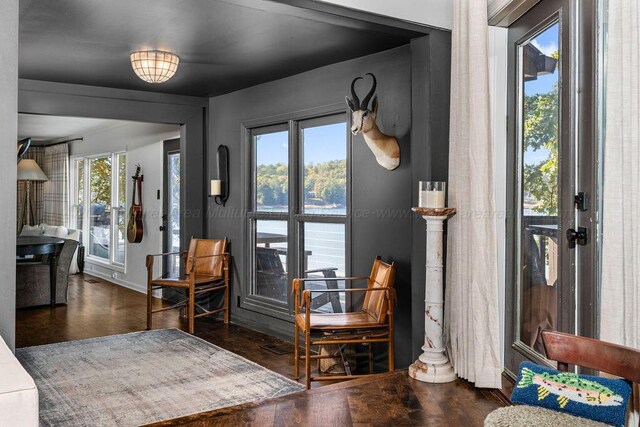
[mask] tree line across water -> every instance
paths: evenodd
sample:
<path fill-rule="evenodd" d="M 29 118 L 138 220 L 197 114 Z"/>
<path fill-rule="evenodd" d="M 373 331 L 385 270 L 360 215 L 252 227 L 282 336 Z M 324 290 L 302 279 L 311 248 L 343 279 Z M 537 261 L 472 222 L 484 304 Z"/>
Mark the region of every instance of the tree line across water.
<path fill-rule="evenodd" d="M 316 164 L 312 163 L 305 165 L 304 176 L 304 201 L 306 205 L 329 206 L 338 206 L 346 204 L 346 160 L 334 160 Z M 288 166 L 283 163 L 264 165 L 257 165 L 257 179 L 256 188 L 257 204 L 261 206 L 286 206 L 288 202 Z"/>

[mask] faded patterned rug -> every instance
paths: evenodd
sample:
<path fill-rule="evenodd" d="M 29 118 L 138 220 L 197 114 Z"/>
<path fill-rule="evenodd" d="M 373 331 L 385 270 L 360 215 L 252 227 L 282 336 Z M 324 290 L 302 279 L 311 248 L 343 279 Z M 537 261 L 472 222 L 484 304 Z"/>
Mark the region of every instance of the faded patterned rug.
<path fill-rule="evenodd" d="M 40 408 L 40 425 L 47 426 L 135 426 L 289 394 L 304 390 L 304 386 L 233 353 L 176 329 L 165 329 L 118 335 L 70 342 L 17 349 L 16 356 L 35 381 L 39 392 Z"/>

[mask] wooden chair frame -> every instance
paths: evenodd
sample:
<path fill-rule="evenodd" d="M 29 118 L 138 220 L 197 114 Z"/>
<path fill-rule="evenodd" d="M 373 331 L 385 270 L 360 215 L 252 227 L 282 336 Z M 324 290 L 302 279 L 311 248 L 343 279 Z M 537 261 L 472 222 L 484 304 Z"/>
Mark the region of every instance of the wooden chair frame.
<path fill-rule="evenodd" d="M 294 313 L 295 319 L 300 314 L 300 310 L 304 308 L 305 320 L 304 338 L 305 342 L 305 354 L 301 357 L 299 347 L 300 329 L 296 321 L 294 324 L 294 365 L 296 381 L 300 376 L 300 360 L 305 360 L 306 388 L 310 389 L 312 381 L 324 381 L 347 380 L 367 376 L 366 374 L 350 375 L 319 375 L 315 377 L 311 377 L 311 360 L 328 359 L 334 359 L 334 355 L 311 354 L 311 345 L 334 345 L 357 344 L 388 343 L 388 372 L 394 372 L 394 350 L 393 346 L 394 320 L 393 308 L 396 300 L 396 292 L 394 288 L 390 287 L 309 290 L 304 288 L 304 283 L 317 281 L 317 278 L 297 278 L 292 281 L 292 292 L 294 296 Z M 387 303 L 386 320 L 380 327 L 370 330 L 364 330 L 356 328 L 340 328 L 339 331 L 357 331 L 357 334 L 352 334 L 344 338 L 320 335 L 312 337 L 311 317 L 312 293 L 355 293 L 357 292 L 365 293 L 370 292 L 383 292 Z M 334 279 L 352 282 L 362 280 L 371 281 L 373 277 L 348 277 Z M 327 329 L 322 329 L 321 332 L 327 332 Z M 392 263 L 391 267 L 396 268 Z"/>
<path fill-rule="evenodd" d="M 147 329 L 152 329 L 152 315 L 159 312 L 187 307 L 188 325 L 188 332 L 193 334 L 195 330 L 195 319 L 201 317 L 215 314 L 224 311 L 224 324 L 229 323 L 229 278 L 230 256 L 227 252 L 219 254 L 188 257 L 188 251 L 183 252 L 176 252 L 147 255 L 146 259 L 147 277 Z M 191 266 L 189 270 L 185 272 L 185 278 L 184 282 L 187 286 L 175 286 L 154 284 L 153 273 L 154 259 L 157 257 L 169 256 L 180 255 L 183 260 L 185 271 L 187 265 Z M 196 274 L 195 269 L 197 260 L 211 258 L 213 257 L 223 257 L 222 275 L 218 280 L 200 284 L 196 284 Z M 186 299 L 168 307 L 153 310 L 152 306 L 153 290 L 168 288 L 186 289 Z M 217 309 L 211 310 L 206 309 L 195 302 L 196 297 L 208 293 L 224 289 L 223 306 Z M 203 312 L 196 314 L 196 306 Z"/>
<path fill-rule="evenodd" d="M 557 331 L 543 330 L 542 336 L 547 358 L 558 362 L 558 370 L 567 372 L 570 364 L 602 372 L 627 379 L 635 383 L 640 383 L 640 350 L 635 349 L 591 338 L 583 337 Z"/>

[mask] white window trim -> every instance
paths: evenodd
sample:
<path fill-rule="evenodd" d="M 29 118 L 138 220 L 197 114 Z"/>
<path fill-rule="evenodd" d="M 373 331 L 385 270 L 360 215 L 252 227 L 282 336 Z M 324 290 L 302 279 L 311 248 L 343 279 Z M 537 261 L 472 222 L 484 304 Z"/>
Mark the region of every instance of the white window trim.
<path fill-rule="evenodd" d="M 77 227 L 75 215 L 78 196 L 77 180 L 75 162 L 84 160 L 83 171 L 85 179 L 85 184 L 83 190 L 83 198 L 84 202 L 83 211 L 82 244 L 87 248 L 85 255 L 86 262 L 93 264 L 100 265 L 118 272 L 126 273 L 127 245 L 125 239 L 124 252 L 124 263 L 120 263 L 115 260 L 116 256 L 116 246 L 114 243 L 118 238 L 117 216 L 113 214 L 113 210 L 117 207 L 113 203 L 118 201 L 119 185 L 118 179 L 119 161 L 118 156 L 122 154 L 127 155 L 126 151 L 124 151 L 98 153 L 89 155 L 78 155 L 70 157 L 70 167 L 71 196 L 69 200 L 69 224 Z M 90 254 L 90 247 L 90 160 L 111 156 L 112 173 L 111 174 L 111 189 L 112 211 L 110 218 L 110 231 L 109 260 Z M 128 198 L 128 192 L 125 184 L 125 202 Z"/>

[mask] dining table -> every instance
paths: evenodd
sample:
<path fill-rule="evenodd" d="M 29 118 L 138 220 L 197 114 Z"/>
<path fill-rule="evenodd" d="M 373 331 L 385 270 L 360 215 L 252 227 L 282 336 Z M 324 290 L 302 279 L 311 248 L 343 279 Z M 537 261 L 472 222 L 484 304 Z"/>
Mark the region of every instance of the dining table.
<path fill-rule="evenodd" d="M 51 298 L 50 302 L 52 307 L 55 306 L 57 267 L 59 255 L 64 244 L 65 240 L 61 238 L 46 236 L 17 236 L 16 243 L 16 257 L 17 262 L 29 262 L 33 260 L 33 257 L 42 256 L 47 256 L 47 260 L 50 270 L 50 292 Z"/>

